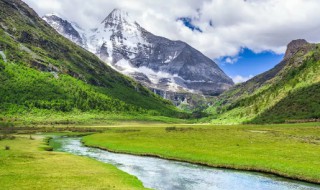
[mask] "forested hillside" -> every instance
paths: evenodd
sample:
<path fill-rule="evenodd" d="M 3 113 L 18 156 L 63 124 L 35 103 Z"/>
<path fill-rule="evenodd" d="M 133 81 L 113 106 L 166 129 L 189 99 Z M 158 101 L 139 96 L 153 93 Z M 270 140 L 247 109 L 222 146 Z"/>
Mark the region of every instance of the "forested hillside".
<path fill-rule="evenodd" d="M 95 56 L 60 35 L 37 15 L 33 10 L 20 0 L 2 0 L 0 3 L 0 50 L 1 54 L 0 59 L 0 115 L 11 115 L 25 113 L 35 113 L 44 110 L 55 112 L 90 111 L 101 111 L 123 113 L 143 113 L 155 115 L 163 115 L 175 117 L 181 115 L 173 105 L 168 101 L 162 99 L 132 80 L 116 72 Z"/>

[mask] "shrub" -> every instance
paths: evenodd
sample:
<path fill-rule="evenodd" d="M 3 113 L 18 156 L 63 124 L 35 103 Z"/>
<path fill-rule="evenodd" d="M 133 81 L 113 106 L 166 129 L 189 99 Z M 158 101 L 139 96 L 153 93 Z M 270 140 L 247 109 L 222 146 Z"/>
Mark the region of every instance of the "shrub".
<path fill-rule="evenodd" d="M 30 140 L 34 140 L 34 139 L 31 134 L 29 137 Z"/>
<path fill-rule="evenodd" d="M 0 135 L 0 140 L 6 140 L 4 139 L 10 140 L 14 140 L 15 138 L 16 137 L 12 135 L 8 135 L 4 134 L 6 135 Z"/>
<path fill-rule="evenodd" d="M 48 151 L 53 151 L 53 147 L 49 146 L 45 146 L 44 145 L 43 150 Z"/>
<path fill-rule="evenodd" d="M 172 131 L 176 131 L 178 129 L 175 127 L 167 127 L 164 129 L 168 132 Z"/>

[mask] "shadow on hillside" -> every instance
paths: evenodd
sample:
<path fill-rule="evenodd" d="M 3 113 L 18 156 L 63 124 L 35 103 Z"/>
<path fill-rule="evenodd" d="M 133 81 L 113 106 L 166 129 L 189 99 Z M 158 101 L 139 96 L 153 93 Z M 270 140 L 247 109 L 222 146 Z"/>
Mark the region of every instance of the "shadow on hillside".
<path fill-rule="evenodd" d="M 287 97 L 283 99 L 274 106 L 267 110 L 250 121 L 250 123 L 279 123 L 288 122 L 296 120 L 306 121 L 314 119 L 320 119 L 320 82 L 311 86 L 302 88 L 297 91 L 290 93 Z"/>

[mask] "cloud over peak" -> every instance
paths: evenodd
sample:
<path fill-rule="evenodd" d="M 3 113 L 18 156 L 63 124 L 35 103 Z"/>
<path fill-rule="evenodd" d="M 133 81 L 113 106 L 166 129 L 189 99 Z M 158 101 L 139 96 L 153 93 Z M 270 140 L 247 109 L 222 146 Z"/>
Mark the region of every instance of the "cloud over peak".
<path fill-rule="evenodd" d="M 132 16 L 140 25 L 154 34 L 166 37 L 173 40 L 180 40 L 185 41 L 211 58 L 215 59 L 226 56 L 234 57 L 245 47 L 257 52 L 269 50 L 279 53 L 284 53 L 287 43 L 294 39 L 303 38 L 311 42 L 316 42 L 320 41 L 320 11 L 320 0 L 206 0 L 174 0 L 169 3 L 158 0 L 151 1 L 147 0 L 134 1 L 130 0 L 105 1 L 99 0 L 84 1 L 80 0 L 48 0 L 44 1 L 32 0 L 26 0 L 24 1 L 37 11 L 40 16 L 53 12 L 57 13 L 66 19 L 77 22 L 83 27 L 93 28 L 97 24 L 103 20 L 114 8 L 119 8 L 128 11 Z M 180 20 L 184 18 L 188 20 Z"/>

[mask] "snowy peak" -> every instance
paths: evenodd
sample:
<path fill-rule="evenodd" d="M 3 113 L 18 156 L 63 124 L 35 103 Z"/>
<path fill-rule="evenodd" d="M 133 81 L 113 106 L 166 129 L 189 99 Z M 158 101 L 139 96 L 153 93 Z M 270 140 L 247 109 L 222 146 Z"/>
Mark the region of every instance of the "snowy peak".
<path fill-rule="evenodd" d="M 60 17 L 62 16 L 58 16 L 60 15 L 53 13 L 49 13 L 51 14 L 47 14 L 42 17 L 43 21 L 44 20 L 52 26 L 54 26 L 58 27 L 58 25 L 62 24 L 60 23 L 64 21 L 68 22 Z"/>
<path fill-rule="evenodd" d="M 118 9 L 114 9 L 102 22 L 105 26 L 105 28 L 113 27 L 117 27 L 125 25 L 135 25 L 136 23 L 137 22 L 133 19 L 131 17 L 128 12 L 127 12 L 123 10 Z"/>
<path fill-rule="evenodd" d="M 103 22 L 110 21 L 110 20 L 112 21 L 116 20 L 121 21 L 126 20 L 127 16 L 128 18 L 129 16 L 128 12 L 127 12 L 123 10 L 118 9 L 114 9 L 104 20 Z"/>
<path fill-rule="evenodd" d="M 83 29 L 80 29 L 82 28 L 77 25 L 79 24 L 68 22 L 69 21 L 62 19 L 58 14 L 50 13 L 52 14 L 47 14 L 41 18 L 44 20 L 52 27 L 58 32 L 62 35 L 66 37 L 75 43 L 81 46 L 85 47 L 86 45 L 86 40 L 85 38 Z"/>
<path fill-rule="evenodd" d="M 110 63 L 115 63 L 123 59 L 127 60 L 135 57 L 139 53 L 143 46 L 148 46 L 149 44 L 146 40 L 142 33 L 143 29 L 130 16 L 127 12 L 119 9 L 114 9 L 89 36 L 89 50 L 94 53 L 98 55 L 103 60 Z"/>

